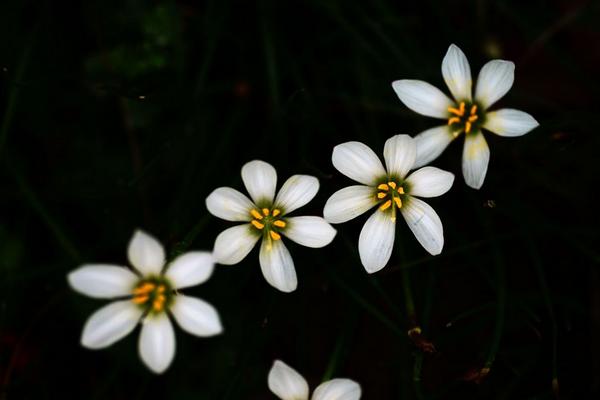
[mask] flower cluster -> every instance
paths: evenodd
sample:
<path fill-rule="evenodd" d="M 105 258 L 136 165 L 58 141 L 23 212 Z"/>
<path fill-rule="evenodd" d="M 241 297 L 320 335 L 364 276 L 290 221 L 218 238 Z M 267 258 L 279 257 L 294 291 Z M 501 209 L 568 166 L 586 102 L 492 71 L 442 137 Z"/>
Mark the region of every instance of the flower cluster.
<path fill-rule="evenodd" d="M 442 74 L 454 100 L 427 82 L 413 80 L 393 81 L 393 88 L 402 102 L 414 112 L 446 121 L 444 125 L 424 131 L 414 138 L 403 134 L 391 137 L 385 143 L 382 161 L 371 148 L 361 142 L 345 142 L 334 147 L 332 155 L 333 166 L 342 174 L 358 183 L 338 190 L 329 197 L 323 209 L 323 216 L 289 216 L 313 199 L 319 190 L 319 179 L 308 175 L 293 175 L 277 190 L 277 172 L 273 166 L 261 160 L 250 161 L 242 167 L 241 174 L 248 196 L 230 187 L 216 188 L 206 199 L 206 207 L 212 215 L 227 221 L 240 223 L 221 232 L 216 238 L 212 252 L 194 251 L 182 254 L 167 263 L 163 246 L 150 235 L 138 230 L 130 241 L 127 253 L 132 268 L 101 264 L 84 265 L 69 274 L 68 281 L 74 290 L 94 298 L 115 299 L 92 315 L 85 324 L 81 339 L 82 346 L 92 349 L 105 348 L 129 334 L 141 322 L 138 350 L 142 360 L 154 373 L 163 373 L 175 357 L 175 336 L 169 313 L 183 330 L 200 337 L 215 336 L 223 331 L 219 315 L 211 305 L 200 299 L 183 295 L 180 290 L 203 283 L 209 279 L 216 263 L 227 265 L 237 264 L 246 258 L 260 239 L 259 264 L 266 281 L 281 292 L 291 292 L 297 289 L 298 281 L 293 259 L 284 242 L 284 237 L 305 247 L 322 248 L 334 241 L 336 230 L 330 225 L 346 222 L 374 209 L 362 228 L 358 241 L 360 261 L 368 273 L 375 273 L 388 265 L 394 245 L 397 218 L 400 214 L 418 242 L 431 255 L 441 254 L 444 243 L 443 224 L 434 209 L 421 199 L 441 196 L 450 190 L 454 182 L 454 174 L 426 164 L 436 159 L 454 139 L 463 134 L 465 138 L 462 165 L 463 176 L 468 186 L 478 189 L 482 186 L 488 169 L 489 149 L 483 134 L 484 129 L 502 136 L 520 136 L 539 125 L 528 113 L 512 109 L 488 110 L 511 88 L 514 78 L 514 63 L 502 60 L 492 60 L 482 68 L 473 95 L 470 66 L 463 52 L 452 44 L 442 62 Z M 303 377 L 281 361 L 275 361 L 268 378 L 269 389 L 282 400 L 309 400 L 309 388 Z M 312 396 L 313 400 L 355 400 L 361 397 L 361 388 L 356 382 L 346 379 L 335 379 L 318 385 Z"/>

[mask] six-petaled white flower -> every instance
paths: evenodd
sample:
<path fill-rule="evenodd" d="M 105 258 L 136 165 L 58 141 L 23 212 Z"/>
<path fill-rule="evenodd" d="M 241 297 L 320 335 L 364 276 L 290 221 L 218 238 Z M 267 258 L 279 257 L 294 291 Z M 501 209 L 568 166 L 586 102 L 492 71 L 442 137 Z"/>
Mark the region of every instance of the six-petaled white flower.
<path fill-rule="evenodd" d="M 268 283 L 284 292 L 294 291 L 297 286 L 297 277 L 292 257 L 282 240 L 282 234 L 297 243 L 308 247 L 319 248 L 328 245 L 334 238 L 337 231 L 322 218 L 314 216 L 288 217 L 287 215 L 311 201 L 319 190 L 319 182 L 315 177 L 306 175 L 294 175 L 285 182 L 276 196 L 277 175 L 275 169 L 266 162 L 255 160 L 244 165 L 241 171 L 243 182 L 252 200 L 233 188 L 223 187 L 215 189 L 206 199 L 207 208 L 214 215 L 225 220 L 246 223 L 227 229 L 218 235 L 215 241 L 213 255 L 218 263 L 229 265 L 236 264 L 246 257 L 258 241 L 262 237 L 259 259 L 262 272 Z"/>
<path fill-rule="evenodd" d="M 417 151 L 414 139 L 407 135 L 397 135 L 385 141 L 384 154 L 387 171 L 375 153 L 365 144 L 358 142 L 346 142 L 335 147 L 332 156 L 333 165 L 344 175 L 362 184 L 344 188 L 333 194 L 328 200 L 324 209 L 325 220 L 332 223 L 342 223 L 357 217 L 378 204 L 377 210 L 367 221 L 362 229 L 359 239 L 359 252 L 361 261 L 367 272 L 372 273 L 380 270 L 388 263 L 394 243 L 397 208 L 420 243 L 432 256 L 441 253 L 444 241 L 442 224 L 436 212 L 426 203 L 416 197 L 434 197 L 442 195 L 450 189 L 454 180 L 453 174 L 434 167 L 425 167 L 407 175 L 414 165 Z"/>
<path fill-rule="evenodd" d="M 144 363 L 155 373 L 163 373 L 171 363 L 175 354 L 175 337 L 173 328 L 167 313 L 169 311 L 182 329 L 194 335 L 204 337 L 212 336 L 222 332 L 222 325 L 217 311 L 208 303 L 197 298 L 183 295 L 177 290 L 197 285 L 206 281 L 213 272 L 214 262 L 210 253 L 195 251 L 182 254 L 165 267 L 165 253 L 161 244 L 154 238 L 143 232 L 138 230 L 130 241 L 128 249 L 128 258 L 135 271 L 121 266 L 98 264 L 84 265 L 68 274 L 68 281 L 73 289 L 85 295 L 95 298 L 119 299 L 95 312 L 85 323 L 81 339 L 82 345 L 93 350 L 107 347 L 129 334 L 140 321 L 142 326 L 138 346 L 139 353 Z"/>
<path fill-rule="evenodd" d="M 296 371 L 280 360 L 276 360 L 271 369 L 268 376 L 268 385 L 270 390 L 278 397 L 282 400 L 309 400 L 309 388 L 305 379 Z M 361 388 L 359 384 L 349 379 L 337 378 L 332 380 L 322 383 L 316 388 L 310 400 L 358 400 L 361 396 Z"/>
<path fill-rule="evenodd" d="M 464 132 L 465 138 L 462 160 L 462 169 L 465 181 L 472 188 L 479 189 L 483 184 L 487 171 L 490 154 L 488 145 L 482 133 L 482 128 L 501 136 L 510 137 L 520 136 L 527 133 L 539 125 L 531 115 L 522 111 L 507 108 L 488 112 L 488 108 L 505 95 L 513 85 L 515 66 L 513 62 L 502 60 L 492 60 L 485 64 L 479 74 L 474 95 L 472 97 L 472 81 L 469 63 L 465 55 L 456 45 L 451 44 L 442 62 L 442 75 L 454 99 L 450 99 L 441 91 L 427 82 L 416 80 L 399 80 L 392 83 L 393 88 L 400 99 L 408 108 L 420 114 L 436 118 L 447 120 L 447 124 L 424 131 L 417 136 L 417 156 L 416 167 L 426 165 L 438 157 L 453 140 Z"/>

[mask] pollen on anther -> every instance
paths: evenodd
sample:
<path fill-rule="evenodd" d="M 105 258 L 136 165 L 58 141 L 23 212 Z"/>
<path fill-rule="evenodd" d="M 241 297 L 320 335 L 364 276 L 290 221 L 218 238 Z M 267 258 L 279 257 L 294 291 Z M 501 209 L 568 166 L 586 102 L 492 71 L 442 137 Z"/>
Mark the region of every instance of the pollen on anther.
<path fill-rule="evenodd" d="M 146 302 L 149 298 L 149 296 L 147 295 L 137 295 L 139 296 L 135 296 L 132 300 L 135 304 L 142 304 Z"/>
<path fill-rule="evenodd" d="M 273 222 L 273 225 L 278 227 L 283 228 L 287 225 L 286 224 L 285 222 L 281 220 L 278 220 Z"/>
<path fill-rule="evenodd" d="M 399 194 L 403 194 L 405 193 L 403 187 L 399 187 L 397 190 L 398 195 Z"/>
<path fill-rule="evenodd" d="M 475 105 L 472 105 L 470 112 L 471 115 L 474 115 L 476 113 L 477 109 L 477 105 L 473 104 Z"/>
<path fill-rule="evenodd" d="M 275 240 L 279 240 L 281 239 L 281 235 L 276 232 L 271 230 L 269 233 L 272 239 Z"/>
<path fill-rule="evenodd" d="M 261 229 L 263 229 L 265 225 L 256 220 L 252 220 L 251 223 L 253 226 L 260 230 Z"/>
<path fill-rule="evenodd" d="M 448 125 L 451 125 L 455 123 L 459 123 L 460 122 L 460 118 L 458 117 L 453 117 L 448 119 Z"/>
<path fill-rule="evenodd" d="M 382 192 L 378 192 L 380 193 L 377 193 L 377 197 L 378 199 L 382 199 L 386 197 L 387 195 L 387 193 Z"/>
<path fill-rule="evenodd" d="M 477 120 L 478 118 L 478 116 L 476 115 L 472 115 L 468 118 L 468 122 L 472 122 L 471 123 Z"/>
<path fill-rule="evenodd" d="M 269 216 L 270 212 L 271 211 L 267 208 L 263 208 L 262 211 L 265 216 Z"/>
<path fill-rule="evenodd" d="M 253 217 L 259 220 L 262 220 L 263 218 L 263 216 L 256 210 L 252 209 L 250 212 Z"/>
<path fill-rule="evenodd" d="M 472 123 L 468 121 L 466 122 L 465 123 L 465 132 L 468 133 L 471 131 Z"/>
<path fill-rule="evenodd" d="M 383 211 L 384 211 L 390 207 L 392 203 L 392 201 L 390 200 L 388 200 L 380 206 L 380 210 Z"/>
<path fill-rule="evenodd" d="M 385 190 L 385 191 L 389 190 L 389 188 L 387 184 L 383 183 L 379 185 L 378 185 L 377 189 L 381 190 Z"/>
<path fill-rule="evenodd" d="M 391 181 L 389 183 L 388 181 L 388 186 L 392 188 L 392 189 L 396 189 L 397 186 L 395 182 Z"/>
<path fill-rule="evenodd" d="M 275 209 L 272 211 L 272 215 L 275 217 L 277 216 L 282 212 L 279 209 Z"/>
<path fill-rule="evenodd" d="M 400 198 L 398 197 L 394 197 L 394 201 L 397 207 L 400 208 L 402 207 L 402 202 Z"/>

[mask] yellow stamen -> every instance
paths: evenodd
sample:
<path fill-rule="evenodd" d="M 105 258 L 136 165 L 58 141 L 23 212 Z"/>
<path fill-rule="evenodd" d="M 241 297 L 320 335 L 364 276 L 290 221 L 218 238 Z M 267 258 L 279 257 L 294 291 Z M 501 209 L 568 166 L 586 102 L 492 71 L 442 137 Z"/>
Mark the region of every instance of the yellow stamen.
<path fill-rule="evenodd" d="M 458 117 L 453 117 L 448 119 L 448 125 L 451 125 L 455 123 L 459 123 L 460 122 L 460 118 Z"/>
<path fill-rule="evenodd" d="M 388 182 L 388 184 L 392 189 L 396 189 L 397 186 L 395 182 Z"/>
<path fill-rule="evenodd" d="M 135 288 L 133 292 L 134 295 L 141 295 L 146 294 L 152 291 L 155 287 L 155 285 L 153 283 L 147 282 L 140 286 Z"/>
<path fill-rule="evenodd" d="M 253 209 L 253 210 L 250 211 L 251 215 L 256 219 L 261 220 L 263 219 L 263 217 L 258 211 Z"/>
<path fill-rule="evenodd" d="M 162 295 L 160 295 L 154 300 L 153 305 L 153 310 L 159 312 L 157 311 L 162 311 L 164 304 L 166 300 L 166 297 Z"/>
<path fill-rule="evenodd" d="M 378 199 L 382 199 L 386 197 L 387 195 L 387 193 L 382 192 L 378 192 L 380 193 L 377 193 L 377 197 Z"/>
<path fill-rule="evenodd" d="M 253 226 L 260 230 L 261 229 L 263 229 L 265 225 L 256 220 L 252 220 L 251 223 Z"/>
<path fill-rule="evenodd" d="M 274 209 L 272 213 L 272 214 L 275 218 L 277 216 L 282 212 L 279 209 Z"/>
<path fill-rule="evenodd" d="M 397 193 L 402 194 L 404 194 L 405 193 L 403 189 L 403 187 L 399 187 L 397 190 Z"/>
<path fill-rule="evenodd" d="M 379 187 L 376 187 L 380 190 L 385 190 L 385 191 L 389 190 L 388 184 L 387 186 L 385 183 L 383 183 L 377 186 Z"/>
<path fill-rule="evenodd" d="M 139 296 L 135 296 L 132 300 L 135 304 L 142 304 L 146 302 L 149 298 L 149 296 L 147 295 L 137 295 Z"/>
<path fill-rule="evenodd" d="M 402 207 L 402 202 L 400 198 L 398 197 L 394 197 L 394 201 L 397 207 L 400 208 Z"/>
<path fill-rule="evenodd" d="M 165 292 L 166 288 L 163 284 L 159 285 L 157 289 L 157 293 L 161 294 Z"/>
<path fill-rule="evenodd" d="M 471 123 L 477 120 L 478 118 L 478 116 L 476 115 L 472 115 L 468 118 L 468 122 L 472 122 Z"/>
<path fill-rule="evenodd" d="M 471 122 L 467 121 L 466 123 L 465 121 L 465 132 L 468 133 L 470 132 L 472 126 Z"/>
<path fill-rule="evenodd" d="M 262 211 L 264 215 L 265 216 L 269 216 L 270 212 L 271 211 L 267 208 L 263 208 Z"/>
<path fill-rule="evenodd" d="M 453 107 L 448 107 L 448 109 L 447 109 L 449 112 L 458 116 L 463 116 L 464 114 L 464 107 L 463 105 L 462 109 L 458 109 Z"/>
<path fill-rule="evenodd" d="M 383 211 L 384 211 L 390 207 L 392 203 L 392 201 L 391 200 L 387 200 L 384 204 L 380 206 L 380 210 Z"/>
<path fill-rule="evenodd" d="M 465 112 L 465 102 L 461 102 L 460 105 L 460 110 L 461 114 L 459 115 L 463 116 Z"/>
<path fill-rule="evenodd" d="M 471 115 L 474 115 L 476 113 L 477 109 L 477 105 L 472 105 L 470 112 Z"/>
<path fill-rule="evenodd" d="M 275 240 L 279 240 L 281 239 L 281 235 L 276 232 L 272 230 L 269 233 L 272 239 Z"/>
<path fill-rule="evenodd" d="M 278 220 L 273 222 L 273 225 L 278 227 L 283 228 L 287 225 L 286 224 L 285 222 L 281 220 Z"/>

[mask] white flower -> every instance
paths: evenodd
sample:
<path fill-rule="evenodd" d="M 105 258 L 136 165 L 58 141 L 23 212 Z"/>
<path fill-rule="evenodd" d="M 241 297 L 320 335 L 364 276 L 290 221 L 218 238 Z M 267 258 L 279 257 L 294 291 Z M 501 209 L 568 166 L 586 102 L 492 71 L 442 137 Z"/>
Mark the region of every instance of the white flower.
<path fill-rule="evenodd" d="M 416 136 L 417 144 L 416 167 L 426 165 L 438 157 L 456 137 L 465 132 L 465 141 L 462 160 L 462 169 L 465 181 L 472 188 L 479 189 L 483 184 L 487 171 L 490 153 L 489 148 L 481 130 L 483 128 L 501 136 L 512 137 L 524 135 L 540 124 L 529 114 L 515 109 L 502 109 L 495 111 L 488 111 L 489 107 L 505 95 L 513 85 L 515 66 L 513 62 L 502 60 L 493 60 L 484 65 L 479 74 L 474 97 L 472 97 L 472 81 L 470 68 L 466 55 L 453 43 L 449 48 L 442 62 L 442 75 L 454 99 L 450 99 L 440 90 L 426 82 L 417 80 L 399 80 L 392 83 L 393 88 L 400 99 L 408 108 L 420 114 L 446 120 L 448 124 L 427 130 Z"/>
<path fill-rule="evenodd" d="M 297 243 L 308 247 L 319 248 L 328 245 L 334 238 L 337 231 L 322 218 L 313 216 L 287 217 L 289 213 L 303 206 L 312 200 L 318 191 L 319 183 L 315 177 L 304 175 L 294 175 L 285 182 L 275 197 L 277 177 L 275 169 L 266 162 L 255 160 L 244 165 L 241 171 L 243 181 L 252 201 L 237 190 L 227 187 L 216 188 L 206 199 L 206 205 L 210 213 L 224 220 L 247 223 L 227 229 L 218 235 L 215 242 L 213 253 L 217 262 L 228 265 L 236 264 L 246 257 L 258 241 L 262 237 L 259 259 L 263 275 L 269 284 L 283 292 L 293 292 L 297 286 L 296 272 L 292 258 L 282 240 L 282 234 Z"/>
<path fill-rule="evenodd" d="M 453 174 L 434 167 L 426 167 L 418 170 L 407 176 L 408 172 L 413 168 L 417 151 L 414 139 L 406 135 L 397 135 L 385 141 L 384 154 L 387 171 L 383 166 L 376 154 L 366 145 L 359 142 L 346 142 L 335 147 L 332 156 L 333 165 L 344 175 L 362 184 L 344 188 L 333 194 L 328 200 L 324 209 L 325 220 L 332 223 L 342 223 L 357 217 L 378 204 L 378 209 L 366 222 L 361 232 L 359 240 L 359 252 L 362 264 L 369 273 L 377 272 L 387 264 L 391 255 L 395 236 L 396 215 L 398 209 L 419 242 L 431 255 L 438 255 L 442 250 L 444 241 L 442 224 L 436 212 L 427 204 L 416 197 L 434 197 L 442 195 L 450 189 L 454 180 Z"/>
<path fill-rule="evenodd" d="M 107 347 L 121 339 L 134 330 L 139 321 L 142 325 L 138 348 L 142 360 L 154 373 L 163 373 L 171 363 L 175 354 L 175 339 L 173 327 L 167 314 L 168 310 L 182 329 L 196 336 L 205 337 L 216 335 L 223 331 L 218 312 L 208 303 L 197 298 L 182 295 L 178 290 L 203 283 L 211 276 L 215 264 L 210 253 L 195 251 L 182 254 L 165 267 L 165 253 L 161 244 L 154 238 L 139 230 L 134 233 L 128 248 L 128 259 L 135 270 L 120 266 L 98 264 L 84 265 L 68 274 L 68 280 L 73 290 L 94 298 L 118 299 L 92 314 L 85 324 L 81 339 L 82 345 L 93 350 Z"/>
<path fill-rule="evenodd" d="M 276 360 L 271 369 L 268 376 L 268 385 L 270 390 L 278 397 L 282 400 L 309 400 L 309 388 L 305 379 L 296 371 L 280 360 Z M 361 388 L 359 384 L 349 379 L 344 379 L 338 378 L 323 383 L 318 386 L 311 397 L 312 400 L 358 400 L 361 396 Z"/>

